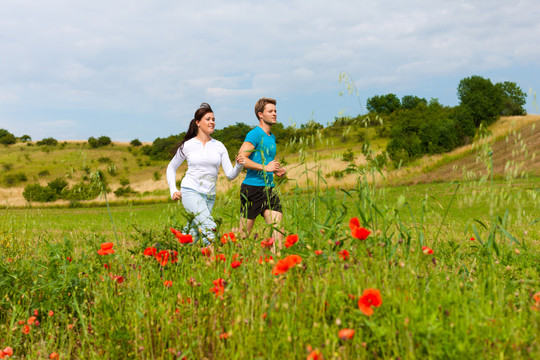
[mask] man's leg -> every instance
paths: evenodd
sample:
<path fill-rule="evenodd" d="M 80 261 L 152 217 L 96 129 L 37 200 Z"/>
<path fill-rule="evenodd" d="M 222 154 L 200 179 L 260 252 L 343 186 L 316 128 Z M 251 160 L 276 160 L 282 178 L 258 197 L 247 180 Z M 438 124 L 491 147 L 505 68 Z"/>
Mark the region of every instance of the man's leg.
<path fill-rule="evenodd" d="M 255 219 L 249 219 L 241 217 L 240 222 L 239 231 L 242 238 L 247 238 L 250 234 L 253 228 L 255 221 Z"/>
<path fill-rule="evenodd" d="M 283 216 L 281 212 L 276 211 L 268 209 L 264 211 L 263 216 L 267 224 L 272 225 L 274 229 L 272 233 L 272 237 L 276 240 L 278 249 L 281 249 L 283 245 L 283 229 L 277 230 L 276 228 L 281 221 Z M 276 253 L 275 244 L 272 249 L 272 252 Z"/>

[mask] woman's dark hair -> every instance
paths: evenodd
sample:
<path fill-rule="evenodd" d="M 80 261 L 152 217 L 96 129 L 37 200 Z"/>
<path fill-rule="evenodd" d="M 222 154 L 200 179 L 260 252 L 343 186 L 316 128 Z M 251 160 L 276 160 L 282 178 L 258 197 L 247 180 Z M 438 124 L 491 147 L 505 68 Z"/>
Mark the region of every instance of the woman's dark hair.
<path fill-rule="evenodd" d="M 195 137 L 198 132 L 198 128 L 196 122 L 201 120 L 203 116 L 209 113 L 213 113 L 211 106 L 204 101 L 196 111 L 193 118 L 190 123 L 188 130 L 185 135 L 183 140 L 174 148 L 173 153 L 173 157 L 179 148 L 183 155 L 183 147 L 185 142 Z"/>

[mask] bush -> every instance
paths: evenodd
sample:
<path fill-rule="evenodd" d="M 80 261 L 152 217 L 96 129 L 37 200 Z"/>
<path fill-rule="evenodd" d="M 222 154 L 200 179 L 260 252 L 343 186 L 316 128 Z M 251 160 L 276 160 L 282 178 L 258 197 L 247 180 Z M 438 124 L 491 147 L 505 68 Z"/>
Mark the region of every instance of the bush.
<path fill-rule="evenodd" d="M 67 188 L 68 184 L 67 181 L 61 178 L 57 178 L 50 182 L 49 182 L 47 186 L 53 190 L 58 196 L 61 196 L 63 189 Z"/>
<path fill-rule="evenodd" d="M 135 147 L 142 146 L 142 144 L 140 140 L 136 138 L 137 139 L 132 140 L 130 143 L 131 146 Z"/>
<path fill-rule="evenodd" d="M 71 189 L 65 188 L 62 191 L 61 197 L 67 200 L 74 201 L 91 200 L 96 198 L 100 195 L 101 191 L 99 185 L 83 182 L 82 182 L 73 186 Z"/>
<path fill-rule="evenodd" d="M 123 186 L 114 191 L 114 194 L 118 197 L 125 197 L 135 195 L 139 194 L 138 193 L 138 192 L 134 190 L 129 186 Z"/>
<path fill-rule="evenodd" d="M 342 154 L 342 156 L 341 160 L 345 162 L 349 162 L 349 163 L 354 161 L 355 160 L 355 156 L 353 151 L 351 150 L 353 149 L 348 149 L 347 151 Z"/>
<path fill-rule="evenodd" d="M 42 177 L 49 176 L 50 174 L 49 170 L 45 169 L 47 170 L 40 171 L 38 174 L 38 177 Z"/>
<path fill-rule="evenodd" d="M 46 202 L 51 202 L 56 200 L 57 196 L 54 190 L 47 186 L 42 186 L 38 184 L 32 184 L 27 186 L 26 186 L 23 192 L 23 196 L 27 201 Z"/>
<path fill-rule="evenodd" d="M 153 176 L 154 180 L 157 181 L 161 180 L 162 176 L 161 172 L 157 171 L 154 171 Z"/>
<path fill-rule="evenodd" d="M 96 148 L 106 146 L 111 144 L 112 142 L 109 136 L 101 136 L 97 139 L 93 137 L 89 137 L 87 141 L 90 147 L 92 148 Z"/>
<path fill-rule="evenodd" d="M 5 135 L 0 137 L 0 144 L 7 145 L 15 144 L 17 140 L 16 139 L 16 138 L 13 134 L 9 133 Z"/>
<path fill-rule="evenodd" d="M 11 174 L 5 175 L 3 181 L 5 185 L 9 187 L 18 185 L 19 183 L 27 181 L 27 177 L 23 172 L 16 174 Z"/>
<path fill-rule="evenodd" d="M 12 169 L 13 165 L 14 164 L 8 163 L 3 163 L 2 166 L 3 170 L 8 171 Z"/>
<path fill-rule="evenodd" d="M 110 158 L 108 157 L 100 157 L 99 159 L 98 157 L 98 162 L 103 163 L 110 163 L 112 162 Z"/>
<path fill-rule="evenodd" d="M 58 143 L 59 142 L 55 139 L 51 137 L 47 138 L 45 138 L 40 141 L 37 142 L 37 145 L 40 146 L 56 146 Z"/>

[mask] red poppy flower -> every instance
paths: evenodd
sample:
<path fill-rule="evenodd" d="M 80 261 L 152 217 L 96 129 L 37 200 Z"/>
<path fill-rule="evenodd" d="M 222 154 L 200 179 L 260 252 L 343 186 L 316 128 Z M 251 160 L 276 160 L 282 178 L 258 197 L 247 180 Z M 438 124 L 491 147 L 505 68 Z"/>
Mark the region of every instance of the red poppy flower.
<path fill-rule="evenodd" d="M 272 274 L 274 275 L 278 275 L 286 273 L 286 272 L 297 264 L 301 263 L 303 259 L 299 256 L 294 254 L 288 256 L 281 260 L 280 259 L 274 268 L 273 267 Z"/>
<path fill-rule="evenodd" d="M 315 254 L 318 255 L 318 256 L 323 254 L 323 251 L 321 250 L 315 250 Z"/>
<path fill-rule="evenodd" d="M 220 278 L 219 278 L 215 280 L 214 279 L 213 283 L 215 286 L 219 286 L 223 287 L 225 286 L 225 282 L 224 279 Z"/>
<path fill-rule="evenodd" d="M 29 334 L 30 330 L 30 326 L 28 325 L 24 325 L 21 331 L 22 331 L 23 334 Z"/>
<path fill-rule="evenodd" d="M 234 268 L 236 268 L 240 266 L 242 262 L 243 261 L 236 261 L 238 260 L 234 261 L 231 263 L 231 267 Z"/>
<path fill-rule="evenodd" d="M 36 316 L 32 316 L 27 320 L 27 324 L 30 325 L 34 324 L 34 323 L 36 320 L 37 319 Z"/>
<path fill-rule="evenodd" d="M 222 244 L 226 244 L 228 241 L 229 240 L 233 242 L 236 242 L 236 238 L 234 233 L 232 232 L 228 233 L 225 233 L 221 238 L 221 240 Z"/>
<path fill-rule="evenodd" d="M 434 252 L 431 248 L 424 246 L 422 248 L 422 252 L 427 255 L 429 254 L 433 254 Z"/>
<path fill-rule="evenodd" d="M 293 234 L 288 236 L 287 236 L 285 240 L 285 247 L 288 248 L 295 244 L 298 240 L 298 236 L 297 234 Z"/>
<path fill-rule="evenodd" d="M 360 223 L 358 218 L 356 217 L 354 217 L 350 219 L 349 223 L 349 227 L 352 231 L 355 227 L 356 228 L 360 227 Z"/>
<path fill-rule="evenodd" d="M 38 309 L 35 309 L 34 312 L 34 316 L 38 316 Z"/>
<path fill-rule="evenodd" d="M 59 359 L 59 357 L 58 353 L 54 352 L 53 352 L 49 355 L 49 359 L 53 360 L 55 359 Z"/>
<path fill-rule="evenodd" d="M 358 301 L 358 307 L 365 315 L 370 316 L 374 313 L 372 307 L 379 307 L 382 303 L 382 298 L 378 289 L 371 289 L 366 289 L 360 297 Z"/>
<path fill-rule="evenodd" d="M 157 252 L 157 249 L 153 247 L 149 247 L 145 249 L 143 253 L 144 256 L 155 256 Z"/>
<path fill-rule="evenodd" d="M 220 260 L 224 262 L 226 261 L 226 257 L 225 255 L 220 253 L 220 254 L 215 255 L 214 259 L 215 261 L 219 261 Z"/>
<path fill-rule="evenodd" d="M 215 297 L 222 296 L 224 293 L 225 287 L 225 283 L 223 279 L 221 278 L 219 278 L 213 281 L 214 287 L 209 290 L 215 294 Z"/>
<path fill-rule="evenodd" d="M 98 254 L 101 255 L 106 255 L 115 253 L 114 249 L 113 248 L 113 243 L 111 242 L 101 243 L 101 247 L 98 251 Z"/>
<path fill-rule="evenodd" d="M 324 360 L 322 353 L 318 349 L 314 349 L 307 357 L 306 360 Z"/>
<path fill-rule="evenodd" d="M 475 241 L 475 239 L 476 238 L 472 237 L 471 236 L 470 241 Z"/>
<path fill-rule="evenodd" d="M 173 280 L 165 280 L 163 284 L 164 284 L 164 286 L 168 288 L 171 287 L 173 282 L 171 281 Z"/>
<path fill-rule="evenodd" d="M 170 229 L 173 234 L 177 239 L 180 243 L 184 244 L 193 243 L 193 239 L 191 235 L 189 234 L 184 234 L 181 232 L 173 228 L 170 228 Z"/>
<path fill-rule="evenodd" d="M 178 261 L 178 252 L 175 250 L 171 251 L 170 252 L 171 263 L 177 263 Z"/>
<path fill-rule="evenodd" d="M 169 253 L 167 250 L 162 250 L 155 255 L 156 259 L 161 266 L 165 266 L 168 262 L 170 254 Z"/>
<path fill-rule="evenodd" d="M 372 232 L 360 226 L 360 222 L 358 218 L 355 217 L 350 219 L 349 223 L 349 227 L 351 231 L 351 235 L 355 238 L 361 240 L 365 240 L 368 236 Z"/>
<path fill-rule="evenodd" d="M 208 247 L 205 247 L 201 248 L 201 251 L 202 255 L 207 256 L 205 257 L 210 257 L 212 253 L 210 249 Z"/>
<path fill-rule="evenodd" d="M 51 309 L 48 313 L 48 316 L 51 317 L 55 314 L 54 313 Z"/>
<path fill-rule="evenodd" d="M 339 250 L 339 254 L 342 259 L 343 260 L 347 260 L 349 259 L 349 255 L 350 255 L 348 251 L 345 249 L 340 251 Z"/>
<path fill-rule="evenodd" d="M 372 232 L 362 227 L 358 227 L 351 230 L 351 235 L 355 238 L 361 240 L 365 240 L 370 234 Z"/>
<path fill-rule="evenodd" d="M 72 262 L 72 259 L 70 257 L 66 257 L 66 259 L 69 261 L 67 262 Z"/>
<path fill-rule="evenodd" d="M 1 353 L 6 356 L 9 357 L 13 356 L 13 349 L 9 346 L 5 348 L 1 351 L 0 352 Z"/>
<path fill-rule="evenodd" d="M 122 276 L 112 276 L 112 279 L 118 283 L 118 284 L 122 284 L 124 281 L 124 277 Z"/>
<path fill-rule="evenodd" d="M 223 333 L 219 335 L 220 339 L 225 339 L 229 338 L 229 334 L 226 332 Z"/>
<path fill-rule="evenodd" d="M 341 329 L 338 334 L 339 338 L 344 341 L 352 339 L 355 333 L 355 330 L 353 329 Z"/>
<path fill-rule="evenodd" d="M 261 247 L 266 248 L 272 248 L 273 245 L 275 241 L 275 239 L 271 237 L 264 240 L 262 240 L 261 243 Z"/>

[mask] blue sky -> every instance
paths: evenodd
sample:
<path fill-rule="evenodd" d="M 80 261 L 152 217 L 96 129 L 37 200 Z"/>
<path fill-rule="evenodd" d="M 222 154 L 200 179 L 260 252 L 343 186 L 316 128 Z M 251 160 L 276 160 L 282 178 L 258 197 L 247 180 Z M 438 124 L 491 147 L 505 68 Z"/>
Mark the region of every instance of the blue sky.
<path fill-rule="evenodd" d="M 277 98 L 278 120 L 287 125 L 304 123 L 312 119 L 325 125 L 336 116 L 364 114 L 366 99 L 374 95 L 391 93 L 437 99 L 445 105 L 458 105 L 456 90 L 461 79 L 474 75 L 490 78 L 493 82 L 514 81 L 527 93 L 540 89 L 540 4 L 534 0 L 512 1 L 443 1 L 439 0 L 381 1 L 336 0 L 332 1 L 248 1 L 96 0 L 92 1 L 58 0 L 2 0 L 0 16 L 0 126 L 19 136 L 27 134 L 36 140 L 51 136 L 59 140 L 80 139 L 105 135 L 116 141 L 129 141 L 135 138 L 148 141 L 185 131 L 194 112 L 203 101 L 213 105 L 218 129 L 237 122 L 256 124 L 253 105 L 262 96 Z M 338 81 L 341 72 L 346 72 L 354 82 L 357 94 L 348 96 L 346 86 Z M 528 113 L 539 113 L 530 95 L 526 107 Z"/>

